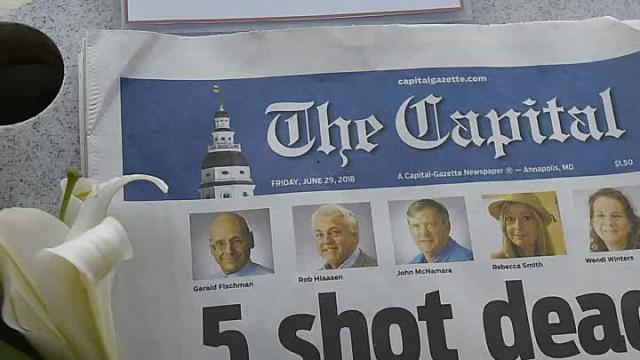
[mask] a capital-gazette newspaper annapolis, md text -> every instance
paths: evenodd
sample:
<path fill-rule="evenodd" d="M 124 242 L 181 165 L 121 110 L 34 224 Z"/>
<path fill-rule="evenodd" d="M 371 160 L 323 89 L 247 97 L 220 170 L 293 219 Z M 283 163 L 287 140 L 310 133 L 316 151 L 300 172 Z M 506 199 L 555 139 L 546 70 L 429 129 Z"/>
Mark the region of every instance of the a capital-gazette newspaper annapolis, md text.
<path fill-rule="evenodd" d="M 123 174 L 147 173 L 164 179 L 171 188 L 165 195 L 148 183 L 131 183 L 111 205 L 111 213 L 122 221 L 133 242 L 135 258 L 122 266 L 115 281 L 113 302 L 117 337 L 123 359 L 307 360 L 528 359 L 640 359 L 640 31 L 616 19 L 602 18 L 584 21 L 535 23 L 492 26 L 456 25 L 308 28 L 190 38 L 141 32 L 99 31 L 89 34 L 84 54 L 83 84 L 87 174 L 100 180 Z"/>

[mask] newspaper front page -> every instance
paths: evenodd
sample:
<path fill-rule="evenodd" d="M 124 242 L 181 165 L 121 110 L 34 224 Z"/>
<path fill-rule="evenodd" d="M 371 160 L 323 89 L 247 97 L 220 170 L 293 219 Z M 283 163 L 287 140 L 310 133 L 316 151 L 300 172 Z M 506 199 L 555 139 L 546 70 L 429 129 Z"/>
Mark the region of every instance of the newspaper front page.
<path fill-rule="evenodd" d="M 342 27 L 271 31 L 193 38 L 124 31 L 96 31 L 87 38 L 85 75 L 88 175 L 100 179 L 143 172 L 163 178 L 171 186 L 167 195 L 144 183 L 130 184 L 111 206 L 111 213 L 122 221 L 132 240 L 135 258 L 122 266 L 116 279 L 113 303 L 120 350 L 124 359 L 330 359 L 457 359 L 636 358 L 640 353 L 640 252 L 640 157 L 640 33 L 630 26 L 609 17 L 585 21 L 537 23 L 494 26 L 459 25 Z"/>

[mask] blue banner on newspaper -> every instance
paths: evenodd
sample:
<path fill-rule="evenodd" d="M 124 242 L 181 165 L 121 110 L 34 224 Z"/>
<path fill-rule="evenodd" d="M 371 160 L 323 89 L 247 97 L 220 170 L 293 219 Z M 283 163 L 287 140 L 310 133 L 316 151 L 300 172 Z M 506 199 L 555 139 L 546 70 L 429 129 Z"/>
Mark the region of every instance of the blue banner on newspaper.
<path fill-rule="evenodd" d="M 123 78 L 121 82 L 123 174 L 144 173 L 162 177 L 170 186 L 170 193 L 161 195 L 151 184 L 135 183 L 125 187 L 125 200 L 147 200 L 224 198 L 311 191 L 414 186 L 434 184 L 589 176 L 637 171 L 639 167 L 640 125 L 640 73 L 640 52 L 615 59 L 590 63 L 518 67 L 428 68 L 221 80 L 164 80 Z"/>

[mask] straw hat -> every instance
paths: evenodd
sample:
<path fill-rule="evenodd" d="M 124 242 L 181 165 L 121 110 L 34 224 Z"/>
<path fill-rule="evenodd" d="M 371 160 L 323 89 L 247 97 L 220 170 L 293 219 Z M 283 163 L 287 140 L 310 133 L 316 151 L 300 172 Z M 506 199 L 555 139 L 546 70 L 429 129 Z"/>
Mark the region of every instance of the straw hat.
<path fill-rule="evenodd" d="M 542 217 L 544 225 L 548 226 L 551 222 L 555 220 L 554 216 L 546 209 L 538 197 L 533 193 L 514 193 L 505 195 L 503 199 L 495 201 L 489 205 L 488 209 L 490 214 L 496 219 L 499 220 L 503 205 L 507 203 L 514 203 L 526 205 L 537 211 Z"/>

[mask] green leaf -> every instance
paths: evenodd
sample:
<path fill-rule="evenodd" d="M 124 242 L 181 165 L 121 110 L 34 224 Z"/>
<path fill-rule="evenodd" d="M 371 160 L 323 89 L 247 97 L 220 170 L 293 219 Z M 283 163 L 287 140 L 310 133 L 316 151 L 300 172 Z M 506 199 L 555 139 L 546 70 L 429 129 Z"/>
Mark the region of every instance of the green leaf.
<path fill-rule="evenodd" d="M 0 340 L 0 359 L 7 360 L 30 360 L 30 358 L 26 355 L 24 353 L 20 352 L 12 347 L 4 341 Z"/>

